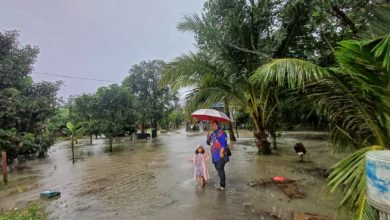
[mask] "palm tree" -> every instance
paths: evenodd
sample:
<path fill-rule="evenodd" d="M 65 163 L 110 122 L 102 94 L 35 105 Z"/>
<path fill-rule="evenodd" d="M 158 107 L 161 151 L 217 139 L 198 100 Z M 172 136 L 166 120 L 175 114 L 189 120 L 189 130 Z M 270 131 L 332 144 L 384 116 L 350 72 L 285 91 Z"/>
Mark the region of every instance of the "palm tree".
<path fill-rule="evenodd" d="M 254 127 L 254 135 L 256 139 L 256 144 L 260 152 L 267 154 L 271 153 L 270 143 L 267 139 L 268 135 L 267 130 L 267 124 L 270 114 L 275 107 L 274 105 L 270 106 L 269 105 L 273 91 L 269 90 L 267 91 L 259 89 L 244 78 L 238 79 L 229 63 L 221 61 L 201 53 L 195 54 L 191 53 L 188 55 L 183 55 L 172 62 L 166 65 L 163 73 L 162 82 L 170 85 L 174 88 L 187 87 L 192 87 L 190 93 L 186 96 L 189 107 L 193 109 L 209 105 L 215 102 L 222 101 L 234 107 L 240 107 L 250 114 Z"/>
<path fill-rule="evenodd" d="M 202 54 L 195 54 L 183 55 L 167 66 L 166 75 L 170 75 L 172 82 L 186 84 L 194 87 L 188 99 L 193 103 L 200 103 L 195 100 L 216 100 L 225 102 L 234 107 L 239 107 L 249 114 L 253 125 L 253 132 L 259 152 L 270 154 L 271 150 L 268 138 L 269 131 L 267 126 L 270 114 L 276 103 L 269 102 L 273 97 L 274 91 L 262 91 L 248 80 L 254 70 L 267 61 L 272 55 L 276 40 L 272 35 L 274 30 L 271 19 L 275 18 L 275 10 L 280 10 L 277 2 L 261 1 L 242 1 L 230 0 L 226 1 L 212 0 L 205 3 L 204 8 L 205 12 L 199 15 L 195 14 L 184 17 L 183 21 L 178 24 L 178 29 L 182 31 L 189 31 L 195 34 L 198 47 Z M 186 80 L 190 79 L 193 83 L 184 83 L 180 78 Z"/>
<path fill-rule="evenodd" d="M 340 204 L 358 219 L 378 219 L 377 212 L 367 204 L 365 197 L 366 184 L 365 179 L 365 153 L 370 150 L 390 149 L 390 28 L 386 34 L 371 40 L 359 40 L 342 41 L 335 53 L 338 66 L 329 68 L 324 68 L 303 60 L 295 59 L 276 59 L 258 69 L 251 78 L 252 82 L 263 87 L 270 85 L 275 85 L 293 90 L 299 90 L 313 100 L 313 107 L 328 118 L 331 141 L 339 146 L 360 149 L 338 163 L 331 168 L 331 173 L 329 177 L 329 185 L 334 192 L 337 188 L 343 189 L 343 198 Z M 379 26 L 383 32 L 385 26 Z"/>
<path fill-rule="evenodd" d="M 174 61 L 165 66 L 162 79 L 163 84 L 169 84 L 176 89 L 182 87 L 190 87 L 192 88 L 190 92 L 186 97 L 187 105 L 185 109 L 188 114 L 203 106 L 205 108 L 216 102 L 222 101 L 224 103 L 225 113 L 230 117 L 229 107 L 231 106 L 231 99 L 227 94 L 223 94 L 222 90 L 229 87 L 228 82 L 224 80 L 226 73 L 226 68 L 224 68 L 218 63 L 211 61 L 208 57 L 203 54 L 195 54 L 191 53 L 188 55 L 184 55 L 178 58 Z M 229 135 L 231 141 L 236 141 L 231 121 L 229 124 Z"/>

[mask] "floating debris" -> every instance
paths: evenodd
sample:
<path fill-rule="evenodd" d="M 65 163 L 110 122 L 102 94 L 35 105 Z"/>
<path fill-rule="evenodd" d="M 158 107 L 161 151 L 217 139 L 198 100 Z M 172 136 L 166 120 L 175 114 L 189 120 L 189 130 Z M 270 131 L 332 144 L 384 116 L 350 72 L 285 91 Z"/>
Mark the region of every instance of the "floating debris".
<path fill-rule="evenodd" d="M 302 198 L 305 196 L 304 194 L 299 188 L 295 180 L 292 180 L 285 177 L 279 176 L 277 176 L 267 181 L 260 178 L 260 179 L 249 182 L 249 186 L 254 187 L 272 185 L 276 185 L 281 189 L 283 193 L 291 199 L 296 198 Z"/>
<path fill-rule="evenodd" d="M 298 186 L 294 180 L 293 182 L 283 183 L 279 183 L 278 185 L 279 187 L 283 192 L 286 195 L 291 199 L 296 198 L 304 198 L 304 196 L 305 196 L 303 192 L 301 192 Z"/>
<path fill-rule="evenodd" d="M 62 193 L 58 191 L 54 191 L 49 190 L 45 191 L 44 191 L 40 193 L 40 196 L 43 198 L 51 198 L 55 196 L 60 196 L 61 194 Z"/>
<path fill-rule="evenodd" d="M 276 176 L 272 178 L 273 181 L 277 183 L 286 183 L 291 182 L 291 180 L 283 176 Z"/>

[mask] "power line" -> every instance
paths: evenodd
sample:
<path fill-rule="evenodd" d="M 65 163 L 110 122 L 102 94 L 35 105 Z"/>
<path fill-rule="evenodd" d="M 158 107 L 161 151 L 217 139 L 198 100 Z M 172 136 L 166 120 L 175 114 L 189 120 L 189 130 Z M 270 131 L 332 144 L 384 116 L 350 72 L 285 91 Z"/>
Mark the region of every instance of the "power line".
<path fill-rule="evenodd" d="M 43 72 L 35 72 L 35 71 L 31 73 L 35 74 L 46 75 L 58 77 L 65 78 L 75 79 L 82 80 L 96 81 L 101 82 L 118 83 L 119 83 L 119 82 L 107 80 L 92 78 L 80 77 L 65 75 L 51 73 Z"/>

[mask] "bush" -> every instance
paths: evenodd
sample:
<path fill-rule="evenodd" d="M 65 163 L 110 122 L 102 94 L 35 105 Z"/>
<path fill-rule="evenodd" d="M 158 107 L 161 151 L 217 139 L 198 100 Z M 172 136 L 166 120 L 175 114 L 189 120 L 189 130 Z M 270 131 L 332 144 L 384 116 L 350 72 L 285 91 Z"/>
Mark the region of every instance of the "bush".
<path fill-rule="evenodd" d="M 32 203 L 27 209 L 15 209 L 2 213 L 0 213 L 0 220 L 43 220 L 47 219 L 47 215 L 44 209 L 40 204 L 36 203 Z"/>

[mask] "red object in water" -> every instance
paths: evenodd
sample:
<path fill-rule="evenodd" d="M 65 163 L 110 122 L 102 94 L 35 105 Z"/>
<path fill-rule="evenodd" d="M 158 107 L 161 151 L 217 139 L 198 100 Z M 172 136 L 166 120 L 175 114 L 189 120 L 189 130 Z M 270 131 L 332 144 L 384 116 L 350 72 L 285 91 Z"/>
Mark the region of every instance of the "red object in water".
<path fill-rule="evenodd" d="M 271 179 L 276 182 L 281 183 L 289 181 L 289 179 L 285 177 L 281 176 L 276 176 L 273 178 Z"/>

